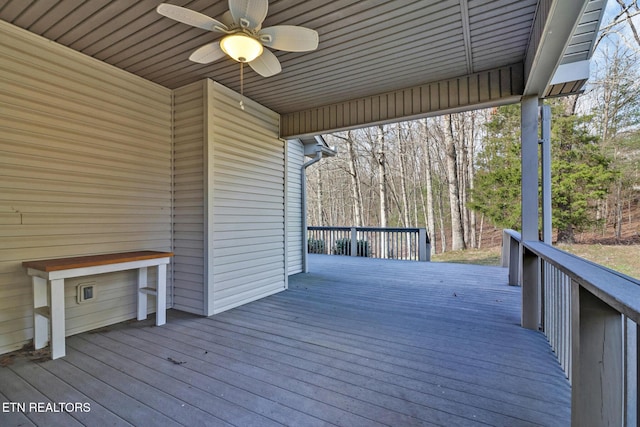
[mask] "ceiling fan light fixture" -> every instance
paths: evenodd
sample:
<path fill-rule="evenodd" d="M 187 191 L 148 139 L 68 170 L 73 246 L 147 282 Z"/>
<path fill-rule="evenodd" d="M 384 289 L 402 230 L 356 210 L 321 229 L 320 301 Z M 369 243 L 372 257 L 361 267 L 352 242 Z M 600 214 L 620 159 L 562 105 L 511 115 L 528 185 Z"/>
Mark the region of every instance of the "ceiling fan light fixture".
<path fill-rule="evenodd" d="M 251 62 L 262 54 L 263 50 L 262 44 L 257 40 L 249 36 L 242 33 L 235 33 L 237 34 L 226 35 L 220 42 L 220 47 L 224 52 L 238 62 Z"/>

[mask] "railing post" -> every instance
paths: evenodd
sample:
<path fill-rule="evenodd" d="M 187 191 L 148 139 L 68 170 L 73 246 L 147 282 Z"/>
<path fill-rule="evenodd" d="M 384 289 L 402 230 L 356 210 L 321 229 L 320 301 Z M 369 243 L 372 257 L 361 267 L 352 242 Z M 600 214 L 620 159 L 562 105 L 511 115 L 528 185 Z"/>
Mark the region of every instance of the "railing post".
<path fill-rule="evenodd" d="M 537 255 L 524 247 L 522 249 L 523 254 L 522 259 L 523 266 L 522 271 L 523 272 L 522 279 L 522 327 L 534 330 L 538 330 L 539 326 L 539 298 L 538 283 L 540 267 Z"/>
<path fill-rule="evenodd" d="M 623 426 L 623 406 L 624 394 L 622 317 L 620 313 L 582 287 L 576 282 L 572 280 L 572 317 L 573 339 L 572 384 L 572 426 Z"/>
<path fill-rule="evenodd" d="M 520 243 L 515 239 L 511 237 L 509 240 L 509 266 L 508 279 L 509 285 L 516 286 L 521 286 L 520 262 L 520 253 L 521 247 Z"/>
<path fill-rule="evenodd" d="M 626 374 L 625 397 L 625 426 L 638 426 L 640 419 L 640 398 L 638 394 L 638 389 L 640 382 L 640 327 L 631 319 L 625 316 L 623 324 L 624 329 L 625 349 L 625 370 Z"/>
<path fill-rule="evenodd" d="M 507 231 L 503 230 L 502 240 L 501 257 L 501 263 L 502 267 L 509 267 L 510 257 L 510 247 L 511 237 Z"/>
<path fill-rule="evenodd" d="M 358 256 L 357 232 L 357 227 L 351 227 L 351 237 L 350 241 L 351 247 L 351 253 L 350 251 L 351 256 Z"/>
<path fill-rule="evenodd" d="M 428 240 L 427 232 L 425 228 L 419 228 L 418 236 L 419 242 L 419 261 L 430 261 L 430 255 L 431 249 Z"/>

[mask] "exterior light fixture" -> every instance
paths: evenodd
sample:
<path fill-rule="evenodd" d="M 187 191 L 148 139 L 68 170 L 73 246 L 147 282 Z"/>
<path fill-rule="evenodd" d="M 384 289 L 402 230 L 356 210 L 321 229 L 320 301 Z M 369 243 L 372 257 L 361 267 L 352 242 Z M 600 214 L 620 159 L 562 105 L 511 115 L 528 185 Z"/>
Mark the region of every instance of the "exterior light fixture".
<path fill-rule="evenodd" d="M 220 42 L 221 49 L 228 55 L 237 61 L 243 63 L 252 61 L 262 54 L 263 50 L 262 44 L 257 40 L 249 36 L 242 33 L 236 33 L 224 37 Z"/>

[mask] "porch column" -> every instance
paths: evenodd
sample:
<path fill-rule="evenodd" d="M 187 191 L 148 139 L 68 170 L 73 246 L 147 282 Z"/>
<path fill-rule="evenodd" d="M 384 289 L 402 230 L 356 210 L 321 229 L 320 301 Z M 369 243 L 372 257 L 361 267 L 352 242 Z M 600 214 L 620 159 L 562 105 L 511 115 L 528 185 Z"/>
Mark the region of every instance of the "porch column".
<path fill-rule="evenodd" d="M 537 95 L 522 98 L 521 105 L 521 171 L 522 181 L 521 185 L 522 201 L 522 241 L 538 241 L 538 140 L 538 117 L 539 103 Z M 537 330 L 539 321 L 539 265 L 538 258 L 529 251 L 521 250 L 522 258 L 522 312 L 521 325 L 526 328 Z"/>

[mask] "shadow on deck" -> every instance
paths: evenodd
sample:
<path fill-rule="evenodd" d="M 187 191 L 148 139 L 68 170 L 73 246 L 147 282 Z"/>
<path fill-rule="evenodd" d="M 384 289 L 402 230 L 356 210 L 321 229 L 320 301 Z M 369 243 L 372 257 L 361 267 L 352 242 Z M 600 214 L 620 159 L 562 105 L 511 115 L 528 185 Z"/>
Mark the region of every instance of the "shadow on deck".
<path fill-rule="evenodd" d="M 158 328 L 147 322 L 126 323 L 67 338 L 67 357 L 53 361 L 35 362 L 19 356 L 0 371 L 0 402 L 26 402 L 27 413 L 0 411 L 0 425 L 137 425 L 209 425 L 264 426 L 284 424 L 298 426 L 331 425 L 353 426 L 470 425 L 526 426 L 531 425 L 568 426 L 570 417 L 570 388 L 543 335 L 519 327 L 520 289 L 507 286 L 506 270 L 498 267 L 395 261 L 316 255 L 310 257 L 311 272 L 290 277 L 289 290 L 209 318 L 170 311 L 167 325 Z M 89 402 L 90 412 L 53 413 L 29 411 L 29 402 Z"/>

